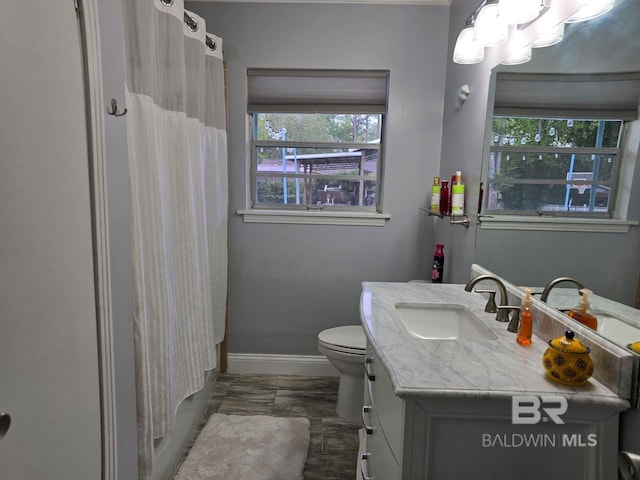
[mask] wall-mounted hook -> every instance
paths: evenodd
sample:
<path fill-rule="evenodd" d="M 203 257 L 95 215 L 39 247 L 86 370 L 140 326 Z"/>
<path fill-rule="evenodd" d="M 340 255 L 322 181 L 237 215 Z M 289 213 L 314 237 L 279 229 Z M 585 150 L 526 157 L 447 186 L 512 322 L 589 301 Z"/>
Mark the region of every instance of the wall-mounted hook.
<path fill-rule="evenodd" d="M 454 107 L 456 111 L 459 111 L 463 104 L 467 99 L 470 93 L 470 88 L 468 84 L 463 84 L 465 85 L 460 86 L 456 94 L 456 97 Z"/>
<path fill-rule="evenodd" d="M 117 100 L 112 98 L 111 103 L 111 111 L 107 112 L 111 115 L 118 117 L 126 115 L 127 111 L 127 107 L 120 113 L 118 113 L 118 107 Z"/>

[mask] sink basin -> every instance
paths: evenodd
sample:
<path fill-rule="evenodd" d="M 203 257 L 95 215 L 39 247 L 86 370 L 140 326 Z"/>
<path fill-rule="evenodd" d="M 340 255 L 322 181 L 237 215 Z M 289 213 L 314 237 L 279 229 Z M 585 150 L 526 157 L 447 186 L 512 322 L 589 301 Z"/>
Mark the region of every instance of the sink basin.
<path fill-rule="evenodd" d="M 397 303 L 395 307 L 403 325 L 412 336 L 426 340 L 451 340 L 484 341 L 493 340 L 497 338 L 490 329 L 483 324 L 481 320 L 466 307 L 459 305 L 427 304 L 419 303 Z"/>
<path fill-rule="evenodd" d="M 592 310 L 593 315 L 597 317 L 598 323 L 597 330 L 601 335 L 623 347 L 629 344 L 640 340 L 640 328 L 629 323 L 618 317 L 614 314 L 606 311 L 598 310 Z"/>

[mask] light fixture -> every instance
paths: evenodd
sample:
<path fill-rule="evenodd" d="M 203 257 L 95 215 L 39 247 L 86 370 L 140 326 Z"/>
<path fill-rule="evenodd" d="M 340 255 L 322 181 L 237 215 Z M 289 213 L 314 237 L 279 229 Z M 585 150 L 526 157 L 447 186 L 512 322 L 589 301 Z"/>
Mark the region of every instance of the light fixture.
<path fill-rule="evenodd" d="M 454 49 L 454 62 L 461 64 L 472 64 L 481 62 L 484 58 L 484 48 L 500 46 L 507 41 L 511 30 L 515 37 L 522 36 L 522 40 L 512 38 L 508 45 L 498 52 L 501 57 L 508 56 L 502 63 L 508 65 L 513 65 L 529 61 L 531 57 L 531 48 L 538 48 L 550 46 L 560 42 L 563 37 L 566 23 L 576 22 L 594 18 L 608 12 L 613 6 L 616 0 L 481 0 L 480 3 L 466 19 L 465 27 L 459 34 Z"/>
<path fill-rule="evenodd" d="M 504 65 L 516 65 L 525 63 L 531 60 L 532 52 L 531 46 L 526 44 L 523 32 L 517 28 L 513 33 L 509 41 L 508 48 L 508 57 L 501 63 Z"/>
<path fill-rule="evenodd" d="M 615 0 L 586 0 L 584 5 L 574 14 L 565 21 L 568 23 L 574 23 L 592 19 L 607 13 L 613 6 Z"/>
<path fill-rule="evenodd" d="M 475 33 L 472 20 L 468 19 L 463 30 L 460 33 L 458 37 L 454 48 L 453 59 L 454 62 L 460 64 L 473 64 L 481 62 L 484 57 L 484 47 L 479 42 L 475 40 Z"/>
<path fill-rule="evenodd" d="M 478 13 L 475 22 L 475 39 L 481 44 L 486 47 L 491 47 L 500 45 L 506 41 L 508 36 L 508 25 L 502 16 L 500 16 L 500 8 L 497 0 L 487 0 L 485 4 Z"/>
<path fill-rule="evenodd" d="M 564 35 L 564 23 L 560 23 L 554 27 L 551 27 L 546 29 L 543 27 L 538 29 L 539 32 L 538 37 L 531 44 L 532 48 L 536 48 L 549 47 L 556 44 L 561 42 Z"/>
<path fill-rule="evenodd" d="M 541 6 L 541 0 L 499 0 L 499 5 L 500 15 L 506 23 L 514 25 L 523 24 L 527 23 L 535 19 L 540 14 Z"/>

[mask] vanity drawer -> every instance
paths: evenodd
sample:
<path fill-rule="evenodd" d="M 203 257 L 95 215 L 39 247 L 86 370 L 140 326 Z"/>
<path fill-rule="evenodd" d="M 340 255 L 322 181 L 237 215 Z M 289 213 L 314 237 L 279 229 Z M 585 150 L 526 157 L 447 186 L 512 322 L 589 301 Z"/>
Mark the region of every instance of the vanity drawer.
<path fill-rule="evenodd" d="M 363 409 L 363 426 L 365 433 L 364 450 L 366 453 L 361 457 L 359 466 L 361 478 L 365 480 L 369 479 L 374 480 L 400 480 L 400 470 L 399 463 L 395 457 L 389 444 L 379 423 L 379 419 L 371 405 L 371 400 L 369 395 L 371 382 L 365 382 L 365 403 Z"/>
<path fill-rule="evenodd" d="M 362 466 L 364 475 L 363 478 L 370 478 L 373 480 L 400 480 L 400 468 L 380 430 L 375 430 L 373 434 L 368 437 L 368 451 L 367 458 L 360 461 L 365 462 L 367 466 Z"/>
<path fill-rule="evenodd" d="M 367 373 L 365 385 L 365 398 L 369 396 L 372 409 L 369 417 L 374 424 L 379 426 L 390 447 L 396 462 L 400 463 L 402 456 L 403 428 L 404 416 L 404 401 L 395 395 L 391 382 L 385 370 L 375 358 L 372 352 L 368 351 L 366 356 L 369 360 L 367 364 Z"/>

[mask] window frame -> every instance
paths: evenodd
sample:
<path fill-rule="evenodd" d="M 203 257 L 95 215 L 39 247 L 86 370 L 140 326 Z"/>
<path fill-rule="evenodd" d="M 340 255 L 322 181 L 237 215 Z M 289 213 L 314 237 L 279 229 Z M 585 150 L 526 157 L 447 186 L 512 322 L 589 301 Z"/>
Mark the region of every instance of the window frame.
<path fill-rule="evenodd" d="M 489 144 L 487 166 L 482 176 L 488 193 L 491 184 L 525 184 L 548 185 L 565 185 L 584 184 L 593 187 L 600 185 L 608 185 L 610 190 L 606 212 L 598 211 L 528 210 L 506 210 L 490 209 L 483 203 L 482 214 L 489 216 L 510 216 L 549 217 L 568 218 L 573 217 L 598 219 L 610 219 L 614 218 L 618 192 L 621 167 L 623 161 L 625 140 L 628 122 L 622 119 L 594 119 L 593 121 L 603 120 L 608 121 L 620 122 L 621 126 L 616 147 L 555 147 L 545 146 L 541 147 L 502 145 L 493 145 L 493 141 L 489 139 Z M 602 156 L 613 155 L 615 159 L 610 180 L 574 180 L 532 179 L 528 178 L 499 180 L 489 179 L 489 164 L 492 155 L 498 152 L 508 154 L 578 154 L 597 155 Z M 526 118 L 535 119 L 548 119 L 548 117 L 541 117 L 518 115 L 494 114 L 491 118 L 491 126 L 496 117 Z M 490 127 L 487 135 L 492 135 Z"/>
<path fill-rule="evenodd" d="M 353 211 L 375 213 L 380 213 L 378 189 L 381 177 L 382 151 L 383 139 L 376 143 L 340 142 L 311 142 L 268 140 L 255 140 L 255 114 L 250 117 L 250 127 L 253 133 L 250 146 L 251 150 L 251 181 L 250 204 L 251 208 L 256 209 L 324 211 L 334 210 L 339 211 Z M 311 148 L 365 150 L 376 150 L 378 155 L 375 176 L 362 174 L 356 175 L 342 175 L 338 176 L 304 173 L 258 172 L 257 152 L 260 147 L 271 148 Z M 265 178 L 280 177 L 290 179 L 318 179 L 322 178 L 364 182 L 373 181 L 376 185 L 376 197 L 374 206 L 354 205 L 345 205 L 274 203 L 258 203 L 257 196 L 257 184 L 260 177 Z M 382 129 L 384 129 L 384 116 L 381 115 Z"/>

